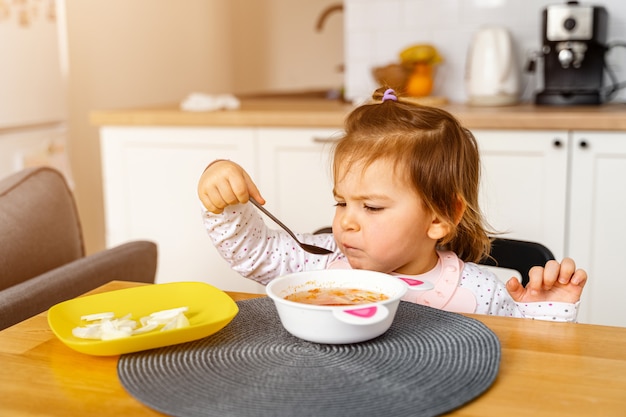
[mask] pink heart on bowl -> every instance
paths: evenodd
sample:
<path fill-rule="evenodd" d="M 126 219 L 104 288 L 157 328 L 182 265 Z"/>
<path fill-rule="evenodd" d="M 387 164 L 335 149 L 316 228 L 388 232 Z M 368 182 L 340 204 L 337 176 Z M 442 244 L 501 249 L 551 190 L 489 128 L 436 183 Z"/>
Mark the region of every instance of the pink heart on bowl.
<path fill-rule="evenodd" d="M 351 314 L 358 317 L 369 318 L 375 315 L 377 308 L 376 306 L 372 306 L 370 307 L 360 308 L 356 309 L 344 310 L 345 313 Z"/>

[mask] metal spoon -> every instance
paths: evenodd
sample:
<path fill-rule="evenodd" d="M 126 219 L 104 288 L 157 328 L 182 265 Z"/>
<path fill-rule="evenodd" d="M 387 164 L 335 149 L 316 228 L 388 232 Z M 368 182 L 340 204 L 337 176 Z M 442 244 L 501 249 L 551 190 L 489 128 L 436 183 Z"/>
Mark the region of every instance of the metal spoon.
<path fill-rule="evenodd" d="M 324 255 L 328 255 L 334 253 L 328 249 L 304 243 L 298 240 L 295 234 L 285 225 L 273 215 L 268 211 L 259 203 L 251 197 L 249 199 L 252 204 L 256 206 L 259 210 L 265 214 L 277 224 L 285 230 L 297 243 L 302 249 L 308 252 L 313 254 Z"/>

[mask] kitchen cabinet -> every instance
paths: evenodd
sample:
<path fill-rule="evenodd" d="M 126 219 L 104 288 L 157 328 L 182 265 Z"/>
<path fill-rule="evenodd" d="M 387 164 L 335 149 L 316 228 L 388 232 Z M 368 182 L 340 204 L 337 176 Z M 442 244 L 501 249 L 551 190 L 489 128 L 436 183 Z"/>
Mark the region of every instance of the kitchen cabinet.
<path fill-rule="evenodd" d="M 0 53 L 2 57 L 0 83 L 0 177 L 4 177 L 27 167 L 45 165 L 59 169 L 65 176 L 70 186 L 72 182 L 65 150 L 67 131 L 66 74 L 64 62 L 62 21 L 49 14 L 48 9 L 55 11 L 54 2 L 23 2 L 19 4 L 2 0 L 0 4 Z"/>
<path fill-rule="evenodd" d="M 622 301 L 626 290 L 626 279 L 622 279 L 618 261 L 625 251 L 626 222 L 623 214 L 626 210 L 626 132 L 570 131 L 501 131 L 475 130 L 474 133 L 479 143 L 483 168 L 480 201 L 487 218 L 495 229 L 506 232 L 505 236 L 543 243 L 552 250 L 556 258 L 571 257 L 588 272 L 589 278 L 584 290 L 579 315 L 579 322 L 608 325 L 626 326 L 626 304 Z"/>
<path fill-rule="evenodd" d="M 580 131 L 572 133 L 572 163 L 570 193 L 570 226 L 568 232 L 568 255 L 589 272 L 589 280 L 584 290 L 580 314 L 584 322 L 609 325 L 626 326 L 626 304 L 624 300 L 626 293 L 626 275 L 620 263 L 626 251 L 626 223 L 625 219 L 626 207 L 626 132 L 605 132 Z"/>
<path fill-rule="evenodd" d="M 267 202 L 266 206 L 287 225 L 297 232 L 311 232 L 331 225 L 334 214 L 334 204 L 330 152 L 332 146 L 341 129 L 271 128 L 262 128 L 258 130 L 259 138 L 259 163 L 261 167 L 259 171 L 258 184 Z"/>
<path fill-rule="evenodd" d="M 490 226 L 505 237 L 539 242 L 550 248 L 557 258 L 562 258 L 565 252 L 566 209 L 569 136 L 568 131 L 529 131 L 477 130 L 473 132 L 479 144 L 482 164 L 481 168 L 480 205 Z"/>
<path fill-rule="evenodd" d="M 242 165 L 256 182 L 267 201 L 266 206 L 296 231 L 313 231 L 318 227 L 330 225 L 334 211 L 327 149 L 332 143 L 332 137 L 339 129 L 305 129 L 208 127 L 136 127 L 106 126 L 101 129 L 101 140 L 105 202 L 106 242 L 110 246 L 136 239 L 147 239 L 157 242 L 159 251 L 157 282 L 194 280 L 207 282 L 224 290 L 264 293 L 264 287 L 233 272 L 213 247 L 201 222 L 200 205 L 196 191 L 197 182 L 202 171 L 210 161 L 217 159 L 230 159 Z"/>
<path fill-rule="evenodd" d="M 253 177 L 257 174 L 257 141 L 252 128 L 124 127 L 106 126 L 101 129 L 101 142 L 106 231 L 106 242 L 108 247 L 133 239 L 148 239 L 157 243 L 159 252 L 157 274 L 157 282 L 185 281 L 203 281 L 225 290 L 264 293 L 264 287 L 233 272 L 211 244 L 201 221 L 201 208 L 196 189 L 198 180 L 203 170 L 210 161 L 220 158 L 235 160 L 247 169 Z"/>

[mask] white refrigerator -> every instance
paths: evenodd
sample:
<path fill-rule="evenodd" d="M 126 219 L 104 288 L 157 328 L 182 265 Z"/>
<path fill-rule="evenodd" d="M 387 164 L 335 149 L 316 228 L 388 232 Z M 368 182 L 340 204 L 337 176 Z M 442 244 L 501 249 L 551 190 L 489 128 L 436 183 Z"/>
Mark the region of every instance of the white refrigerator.
<path fill-rule="evenodd" d="M 31 165 L 50 165 L 59 169 L 70 179 L 66 148 L 67 121 L 66 87 L 65 78 L 67 74 L 66 60 L 64 56 L 65 46 L 64 26 L 62 22 L 62 0 L 0 0 L 0 178 Z"/>

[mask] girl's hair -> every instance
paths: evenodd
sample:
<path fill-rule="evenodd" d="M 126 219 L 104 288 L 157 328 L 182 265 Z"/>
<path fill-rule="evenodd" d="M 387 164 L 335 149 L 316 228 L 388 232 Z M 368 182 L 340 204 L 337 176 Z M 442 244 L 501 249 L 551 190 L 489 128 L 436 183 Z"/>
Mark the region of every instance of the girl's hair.
<path fill-rule="evenodd" d="M 478 203 L 480 164 L 477 142 L 471 132 L 465 128 L 449 113 L 441 109 L 406 102 L 400 97 L 389 97 L 389 89 L 381 88 L 372 95 L 377 103 L 363 105 L 352 111 L 345 121 L 345 136 L 334 146 L 333 173 L 336 182 L 340 172 L 346 172 L 355 163 L 363 164 L 363 168 L 380 159 L 390 160 L 398 173 L 414 187 L 428 209 L 449 225 L 451 232 L 438 242 L 438 249 L 454 251 L 463 261 L 477 262 L 489 255 L 491 242 Z M 380 103 L 386 89 L 388 93 Z"/>

